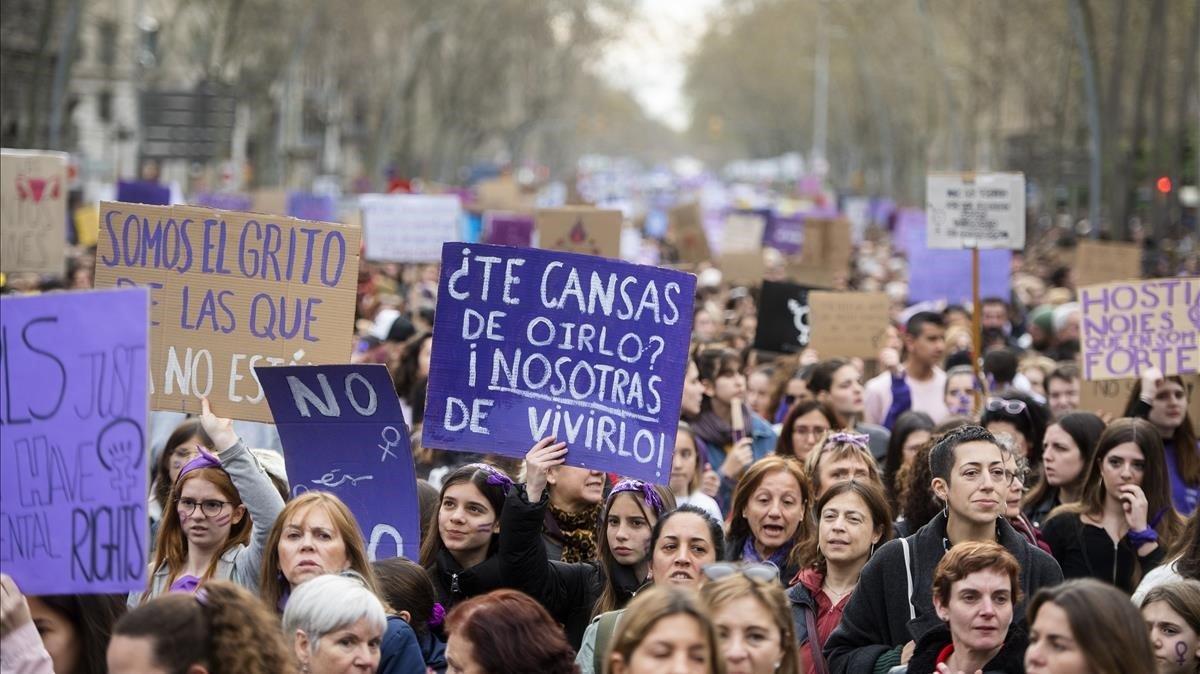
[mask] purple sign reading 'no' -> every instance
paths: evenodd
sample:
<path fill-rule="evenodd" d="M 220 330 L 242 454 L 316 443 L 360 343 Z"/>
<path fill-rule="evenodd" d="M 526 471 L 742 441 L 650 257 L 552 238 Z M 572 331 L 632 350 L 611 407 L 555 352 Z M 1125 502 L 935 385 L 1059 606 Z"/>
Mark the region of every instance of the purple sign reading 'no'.
<path fill-rule="evenodd" d="M 119 593 L 144 589 L 147 564 L 146 459 L 144 435 L 148 406 L 147 346 L 149 319 L 149 292 L 141 288 L 0 298 L 0 488 L 0 571 L 11 575 L 25 594 Z"/>
<path fill-rule="evenodd" d="M 416 479 L 408 433 L 392 381 L 384 365 L 351 365 L 256 367 L 255 372 L 265 393 L 283 445 L 287 472 L 294 496 L 307 491 L 327 491 L 335 494 L 351 509 L 367 541 L 371 561 L 399 556 L 419 560 L 420 530 Z"/>
<path fill-rule="evenodd" d="M 427 447 L 522 457 L 539 439 L 552 435 L 568 445 L 567 463 L 664 484 L 669 479 L 690 335 L 695 279 L 691 274 L 584 255 L 542 250 L 447 242 L 443 249 L 423 440 Z"/>

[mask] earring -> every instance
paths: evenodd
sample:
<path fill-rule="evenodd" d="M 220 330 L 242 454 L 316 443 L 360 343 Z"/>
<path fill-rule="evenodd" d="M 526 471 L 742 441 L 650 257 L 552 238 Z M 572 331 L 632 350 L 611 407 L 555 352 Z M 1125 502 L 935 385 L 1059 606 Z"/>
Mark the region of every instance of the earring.
<path fill-rule="evenodd" d="M 868 558 L 872 557 L 875 551 L 876 545 L 875 541 L 873 542 L 870 547 Z"/>

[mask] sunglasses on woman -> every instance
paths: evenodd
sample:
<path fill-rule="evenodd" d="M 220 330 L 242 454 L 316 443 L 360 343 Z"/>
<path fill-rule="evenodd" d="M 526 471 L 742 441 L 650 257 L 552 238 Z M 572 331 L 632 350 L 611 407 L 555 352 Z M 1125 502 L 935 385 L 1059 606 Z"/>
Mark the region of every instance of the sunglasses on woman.
<path fill-rule="evenodd" d="M 768 583 L 777 581 L 779 577 L 779 570 L 777 566 L 770 562 L 740 564 L 727 562 L 719 562 L 702 566 L 702 571 L 709 580 L 717 581 L 739 573 L 751 581 L 762 583 Z"/>

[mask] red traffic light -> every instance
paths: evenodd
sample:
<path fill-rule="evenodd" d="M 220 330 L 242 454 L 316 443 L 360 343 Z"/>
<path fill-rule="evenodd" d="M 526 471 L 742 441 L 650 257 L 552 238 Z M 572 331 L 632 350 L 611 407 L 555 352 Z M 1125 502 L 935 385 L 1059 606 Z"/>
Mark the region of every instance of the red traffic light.
<path fill-rule="evenodd" d="M 1156 180 L 1156 187 L 1159 192 L 1165 194 L 1169 193 L 1172 188 L 1172 180 L 1167 176 L 1162 176 Z"/>

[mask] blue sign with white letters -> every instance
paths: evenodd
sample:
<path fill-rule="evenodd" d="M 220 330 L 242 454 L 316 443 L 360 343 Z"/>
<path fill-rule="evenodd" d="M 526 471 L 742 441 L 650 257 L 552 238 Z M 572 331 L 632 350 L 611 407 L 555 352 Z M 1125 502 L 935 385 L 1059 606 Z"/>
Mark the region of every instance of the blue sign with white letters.
<path fill-rule="evenodd" d="M 253 368 L 264 390 L 282 441 L 292 497 L 312 490 L 333 492 L 350 508 L 362 530 L 371 561 L 398 556 L 419 560 L 420 526 L 417 485 L 409 437 L 394 386 L 385 366 L 372 364 L 344 365 L 259 367 Z"/>
<path fill-rule="evenodd" d="M 551 435 L 568 444 L 567 463 L 665 484 L 669 478 L 690 338 L 695 277 L 688 273 L 585 255 L 538 249 L 446 243 L 443 250 L 423 438 L 425 446 L 449 450 L 491 453 L 520 458 L 540 439 Z"/>

